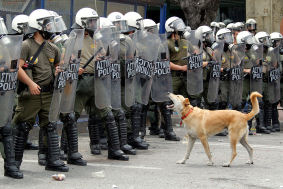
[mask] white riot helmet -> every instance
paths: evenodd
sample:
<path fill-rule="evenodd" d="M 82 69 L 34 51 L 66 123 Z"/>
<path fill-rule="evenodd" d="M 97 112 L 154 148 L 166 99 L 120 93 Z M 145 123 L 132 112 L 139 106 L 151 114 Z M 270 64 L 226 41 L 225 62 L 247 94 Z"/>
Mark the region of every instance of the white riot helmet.
<path fill-rule="evenodd" d="M 243 31 L 244 27 L 244 23 L 240 22 L 236 22 L 235 24 L 234 22 L 234 30 L 239 31 Z"/>
<path fill-rule="evenodd" d="M 115 27 L 116 25 L 116 30 L 119 32 L 123 33 L 128 32 L 128 25 L 126 20 L 123 14 L 119 12 L 114 12 L 110 13 L 107 17 L 113 24 Z"/>
<path fill-rule="evenodd" d="M 29 28 L 41 31 L 54 32 L 56 32 L 55 24 L 54 20 L 54 16 L 47 10 L 43 9 L 36 9 L 29 15 L 29 19 L 28 24 L 29 24 Z"/>
<path fill-rule="evenodd" d="M 223 42 L 228 44 L 232 44 L 233 43 L 233 39 L 232 34 L 230 30 L 226 28 L 222 28 L 224 29 L 220 29 L 216 34 L 216 42 Z"/>
<path fill-rule="evenodd" d="M 255 39 L 257 43 L 262 44 L 265 46 L 269 47 L 271 46 L 270 37 L 270 36 L 267 32 L 261 31 L 262 32 L 258 32 L 255 36 Z"/>
<path fill-rule="evenodd" d="M 168 18 L 165 23 L 165 29 L 167 33 L 178 32 L 178 31 L 183 32 L 184 32 L 186 27 L 182 19 L 178 17 L 174 16 L 169 18 Z"/>
<path fill-rule="evenodd" d="M 144 19 L 143 21 L 144 29 L 148 31 L 149 32 L 157 34 L 158 32 L 158 28 L 156 23 L 151 19 Z"/>
<path fill-rule="evenodd" d="M 196 37 L 204 42 L 204 41 L 212 43 L 214 40 L 213 33 L 212 29 L 208 26 L 201 26 L 199 27 L 198 27 L 195 33 Z"/>
<path fill-rule="evenodd" d="M 0 17 L 0 35 L 4 35 L 8 34 L 8 32 L 6 26 L 4 22 L 4 19 Z"/>
<path fill-rule="evenodd" d="M 99 17 L 96 11 L 91 8 L 81 8 L 77 13 L 75 19 L 76 24 L 83 28 L 93 31 L 96 31 L 98 29 L 99 25 Z"/>
<path fill-rule="evenodd" d="M 143 24 L 142 20 L 143 20 L 142 16 L 140 14 L 136 12 L 129 12 L 125 14 L 124 17 L 127 22 L 128 26 L 130 31 L 138 30 L 139 28 L 139 30 L 143 29 Z"/>
<path fill-rule="evenodd" d="M 210 23 L 210 27 L 213 28 L 218 26 L 217 22 L 214 21 Z"/>
<path fill-rule="evenodd" d="M 251 31 L 255 31 L 257 29 L 256 26 L 257 28 L 257 23 L 255 19 L 248 19 L 246 22 L 246 26 L 247 30 Z"/>
<path fill-rule="evenodd" d="M 238 44 L 246 44 L 251 45 L 255 43 L 255 40 L 254 39 L 253 34 L 248 31 L 241 31 L 243 32 L 239 32 L 236 38 L 237 45 Z"/>
<path fill-rule="evenodd" d="M 28 25 L 29 17 L 26 15 L 23 14 L 15 16 L 13 20 L 12 21 L 12 30 L 13 30 L 18 33 L 21 34 L 26 34 L 28 30 Z"/>
<path fill-rule="evenodd" d="M 222 22 L 218 22 L 218 27 L 221 29 L 226 27 L 226 25 Z"/>
<path fill-rule="evenodd" d="M 104 17 L 100 17 L 99 20 L 100 18 L 100 28 L 114 28 L 115 27 L 112 22 L 108 19 Z"/>
<path fill-rule="evenodd" d="M 281 48 L 283 48 L 283 37 L 281 33 L 277 32 L 274 32 L 270 34 L 270 37 L 273 47 L 282 46 Z"/>
<path fill-rule="evenodd" d="M 186 26 L 185 30 L 183 34 L 183 36 L 185 39 L 189 39 L 191 32 L 191 27 L 190 26 Z"/>
<path fill-rule="evenodd" d="M 234 28 L 234 23 L 230 23 L 225 27 L 228 29 L 232 31 Z"/>

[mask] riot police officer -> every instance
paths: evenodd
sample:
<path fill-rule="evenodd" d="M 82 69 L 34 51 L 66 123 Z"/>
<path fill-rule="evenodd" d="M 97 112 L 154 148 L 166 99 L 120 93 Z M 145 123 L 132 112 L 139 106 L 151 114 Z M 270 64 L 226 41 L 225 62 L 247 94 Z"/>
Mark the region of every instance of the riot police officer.
<path fill-rule="evenodd" d="M 90 131 L 90 144 L 91 150 L 96 143 L 93 140 L 92 134 L 96 135 L 99 134 L 99 130 L 95 125 L 97 119 L 102 119 L 103 122 L 105 122 L 106 129 L 108 136 L 108 159 L 127 160 L 129 159 L 120 148 L 119 136 L 117 127 L 114 116 L 111 109 L 111 105 L 105 103 L 111 101 L 111 100 L 107 91 L 105 94 L 100 94 L 100 93 L 108 90 L 99 87 L 110 87 L 106 86 L 99 85 L 100 78 L 96 77 L 94 71 L 100 68 L 95 67 L 95 63 L 101 59 L 97 56 L 103 52 L 108 52 L 107 48 L 98 45 L 103 45 L 103 34 L 96 30 L 99 28 L 98 22 L 99 18 L 95 10 L 88 8 L 82 8 L 77 12 L 76 17 L 76 27 L 81 28 L 85 28 L 85 33 L 81 57 L 80 68 L 79 72 L 80 78 L 78 82 L 76 98 L 75 103 L 75 108 L 76 118 L 78 119 L 84 107 L 86 109 L 89 115 L 88 127 Z M 92 56 L 97 51 L 96 57 L 94 57 L 96 61 L 91 61 L 89 65 L 83 69 L 83 67 L 86 63 Z M 108 85 L 110 77 L 107 74 L 107 78 Z M 96 31 L 98 32 L 97 35 L 94 35 Z M 101 102 L 102 104 L 97 104 Z"/>
<path fill-rule="evenodd" d="M 256 34 L 257 27 L 257 23 L 256 20 L 252 19 L 248 19 L 245 24 L 247 31 L 248 31 L 254 35 Z"/>
<path fill-rule="evenodd" d="M 33 37 L 24 41 L 21 53 L 18 78 L 22 82 L 28 86 L 20 92 L 18 99 L 18 103 L 13 121 L 15 125 L 15 157 L 19 168 L 21 164 L 23 156 L 25 142 L 29 132 L 34 124 L 36 115 L 38 114 L 41 128 L 46 130 L 47 136 L 47 146 L 48 150 L 47 155 L 47 162 L 44 169 L 49 170 L 66 172 L 70 169 L 59 159 L 59 140 L 56 129 L 56 124 L 49 122 L 48 118 L 52 96 L 52 88 L 55 74 L 58 74 L 55 70 L 56 65 L 60 62 L 60 53 L 58 48 L 48 41 L 55 31 L 54 18 L 50 13 L 50 12 L 44 9 L 36 9 L 29 16 L 29 27 L 34 34 Z M 26 67 L 26 71 L 22 69 Z"/>
<path fill-rule="evenodd" d="M 17 166 L 15 159 L 15 155 L 13 139 L 11 121 L 12 114 L 12 110 L 14 102 L 15 92 L 17 80 L 17 68 L 18 60 L 20 53 L 22 41 L 22 36 L 18 35 L 10 36 L 6 35 L 8 34 L 3 18 L 0 17 L 0 76 L 1 80 L 0 93 L 1 112 L 0 121 L 0 138 L 1 146 L 0 148 L 1 154 L 4 160 L 4 175 L 9 177 L 19 179 L 23 178 L 23 174 Z M 5 75 L 8 78 L 12 78 L 14 79 L 5 79 Z"/>

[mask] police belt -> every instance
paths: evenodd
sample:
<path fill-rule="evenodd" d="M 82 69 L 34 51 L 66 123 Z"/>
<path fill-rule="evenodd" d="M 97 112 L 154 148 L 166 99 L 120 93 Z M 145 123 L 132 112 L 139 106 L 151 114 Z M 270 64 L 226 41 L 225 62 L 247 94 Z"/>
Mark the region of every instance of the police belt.
<path fill-rule="evenodd" d="M 78 78 L 81 79 L 84 77 L 87 77 L 94 76 L 94 73 L 84 73 L 80 75 L 79 74 Z"/>
<path fill-rule="evenodd" d="M 187 72 L 183 71 L 178 71 L 172 70 L 171 73 L 172 77 L 186 77 L 187 76 Z"/>
<path fill-rule="evenodd" d="M 40 85 L 41 90 L 39 91 L 44 92 L 52 92 L 53 90 L 54 89 L 52 84 L 49 85 L 41 86 Z"/>

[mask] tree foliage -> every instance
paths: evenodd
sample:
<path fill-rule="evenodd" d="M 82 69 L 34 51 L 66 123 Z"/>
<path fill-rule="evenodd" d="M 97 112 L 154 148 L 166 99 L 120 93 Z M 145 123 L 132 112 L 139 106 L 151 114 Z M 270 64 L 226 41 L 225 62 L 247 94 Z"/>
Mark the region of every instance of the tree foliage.
<path fill-rule="evenodd" d="M 198 27 L 202 25 L 208 25 L 216 18 L 218 9 L 219 8 L 220 0 L 175 0 L 172 2 L 178 3 L 183 11 L 186 18 L 187 23 L 192 29 L 196 29 Z"/>

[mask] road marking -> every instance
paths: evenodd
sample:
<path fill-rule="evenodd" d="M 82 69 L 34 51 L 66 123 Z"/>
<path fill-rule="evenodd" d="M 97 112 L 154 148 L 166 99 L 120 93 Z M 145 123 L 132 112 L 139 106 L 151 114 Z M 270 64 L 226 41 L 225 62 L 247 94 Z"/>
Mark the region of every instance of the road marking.
<path fill-rule="evenodd" d="M 162 168 L 154 167 L 140 166 L 136 166 L 120 165 L 107 164 L 93 163 L 87 163 L 87 166 L 100 167 L 98 166 L 103 167 L 108 167 L 123 168 L 136 169 L 151 170 L 162 170 Z M 34 163 L 38 163 L 38 161 L 36 160 L 25 160 L 27 159 L 23 160 L 25 162 Z"/>
<path fill-rule="evenodd" d="M 255 148 L 264 149 L 272 149 L 283 150 L 283 146 L 267 145 L 260 145 L 248 143 L 252 146 L 251 147 Z M 208 141 L 209 145 L 218 146 L 225 146 L 230 147 L 230 143 L 222 142 L 209 142 Z M 181 142 L 184 144 L 187 144 L 187 142 L 185 141 Z M 196 144 L 201 145 L 201 143 L 200 142 L 196 142 Z M 237 146 L 242 146 L 241 144 L 237 144 Z"/>

